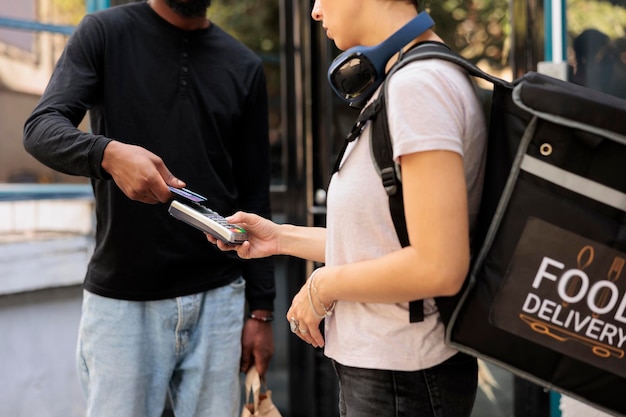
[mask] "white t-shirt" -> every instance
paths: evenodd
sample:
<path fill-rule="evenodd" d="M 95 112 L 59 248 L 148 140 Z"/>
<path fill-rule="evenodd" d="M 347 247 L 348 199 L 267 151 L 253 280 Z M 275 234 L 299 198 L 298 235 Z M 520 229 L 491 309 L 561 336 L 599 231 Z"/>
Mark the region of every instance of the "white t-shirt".
<path fill-rule="evenodd" d="M 401 155 L 424 151 L 442 149 L 460 153 L 463 157 L 469 196 L 469 204 L 472 222 L 478 209 L 484 169 L 484 152 L 486 137 L 482 107 L 476 96 L 474 88 L 466 73 L 454 64 L 439 60 L 424 60 L 409 64 L 390 77 L 386 100 L 395 161 Z M 361 303 L 341 301 L 337 302 L 334 314 L 325 320 L 325 354 L 343 365 L 372 369 L 411 371 L 429 368 L 446 360 L 457 352 L 444 344 L 444 328 L 432 298 L 424 301 L 425 320 L 419 323 L 409 323 L 408 303 L 387 304 Z M 348 146 L 340 170 L 333 177 L 328 190 L 326 265 L 338 265 L 376 258 L 401 248 L 389 213 L 388 198 L 381 184 L 381 180 L 374 167 L 370 150 L 370 129 L 368 125 L 359 139 Z"/>

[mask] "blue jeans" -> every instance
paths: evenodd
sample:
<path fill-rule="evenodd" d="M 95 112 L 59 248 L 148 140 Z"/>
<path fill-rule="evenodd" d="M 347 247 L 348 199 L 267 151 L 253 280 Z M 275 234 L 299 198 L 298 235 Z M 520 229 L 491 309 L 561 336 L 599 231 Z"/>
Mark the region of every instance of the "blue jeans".
<path fill-rule="evenodd" d="M 176 417 L 209 416 L 238 417 L 240 412 L 241 389 L 239 385 L 239 368 L 241 353 L 241 336 L 243 321 L 245 280 L 240 278 L 233 283 L 207 292 L 171 299 L 142 302 L 105 298 L 86 291 L 84 295 L 77 352 L 77 362 L 83 392 L 87 401 L 87 417 L 161 417 L 168 392 Z"/>
<path fill-rule="evenodd" d="M 339 408 L 341 417 L 466 417 L 471 415 L 477 389 L 477 359 L 461 353 L 459 353 L 446 361 L 429 369 L 411 372 L 368 369 L 349 367 L 333 362 L 340 383 Z"/>

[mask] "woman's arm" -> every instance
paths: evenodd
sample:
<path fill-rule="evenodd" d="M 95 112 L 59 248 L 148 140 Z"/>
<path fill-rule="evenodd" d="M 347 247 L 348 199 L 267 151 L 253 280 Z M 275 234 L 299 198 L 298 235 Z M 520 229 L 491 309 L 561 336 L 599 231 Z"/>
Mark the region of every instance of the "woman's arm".
<path fill-rule="evenodd" d="M 280 254 L 288 255 L 321 263 L 325 263 L 326 229 L 321 227 L 315 227 L 295 226 L 286 224 L 279 226 L 281 230 L 280 236 L 279 251 Z"/>

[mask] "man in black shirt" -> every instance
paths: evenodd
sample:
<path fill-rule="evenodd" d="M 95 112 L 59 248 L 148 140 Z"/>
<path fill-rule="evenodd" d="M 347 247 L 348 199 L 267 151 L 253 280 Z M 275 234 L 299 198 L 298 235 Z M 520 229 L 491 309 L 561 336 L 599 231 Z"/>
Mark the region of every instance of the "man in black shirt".
<path fill-rule="evenodd" d="M 169 216 L 167 209 L 172 196 L 167 186 L 187 187 L 207 197 L 209 207 L 224 215 L 245 209 L 269 218 L 269 154 L 267 96 L 264 73 L 259 57 L 205 18 L 211 0 L 150 0 L 102 10 L 85 17 L 69 40 L 41 100 L 25 124 L 24 143 L 27 150 L 41 162 L 61 172 L 91 178 L 96 201 L 96 246 L 85 277 L 82 321 L 79 329 L 78 362 L 89 416 L 161 416 L 168 389 L 177 416 L 237 416 L 239 411 L 239 372 L 254 366 L 264 375 L 274 350 L 271 325 L 275 288 L 272 262 L 265 260 L 243 261 L 208 244 L 203 233 Z M 76 128 L 89 110 L 91 131 L 86 133 Z M 242 320 L 246 300 L 252 320 Z"/>

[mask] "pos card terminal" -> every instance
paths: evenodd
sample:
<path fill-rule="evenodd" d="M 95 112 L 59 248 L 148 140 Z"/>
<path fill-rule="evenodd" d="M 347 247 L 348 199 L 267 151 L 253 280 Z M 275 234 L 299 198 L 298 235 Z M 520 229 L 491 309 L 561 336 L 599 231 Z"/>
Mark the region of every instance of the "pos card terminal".
<path fill-rule="evenodd" d="M 220 214 L 200 204 L 208 199 L 192 191 L 185 188 L 175 188 L 170 186 L 170 191 L 180 197 L 182 201 L 174 200 L 171 203 L 168 211 L 173 217 L 186 223 L 228 244 L 240 244 L 247 240 L 247 234 L 244 229 L 234 224 L 228 223 Z"/>

